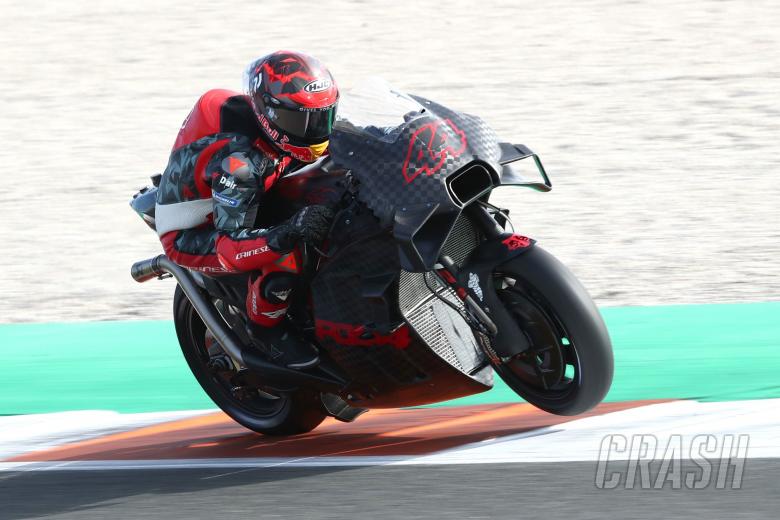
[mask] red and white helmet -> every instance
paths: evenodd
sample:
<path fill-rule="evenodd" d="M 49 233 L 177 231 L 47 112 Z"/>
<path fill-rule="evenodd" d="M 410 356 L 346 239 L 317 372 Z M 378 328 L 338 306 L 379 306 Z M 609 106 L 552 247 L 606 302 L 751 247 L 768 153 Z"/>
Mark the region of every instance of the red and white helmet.
<path fill-rule="evenodd" d="M 246 93 L 250 99 L 260 126 L 271 141 L 282 151 L 301 161 L 313 162 L 326 152 L 335 117 L 339 96 L 338 88 L 330 72 L 317 59 L 302 53 L 287 51 L 277 51 L 252 62 L 245 73 Z"/>

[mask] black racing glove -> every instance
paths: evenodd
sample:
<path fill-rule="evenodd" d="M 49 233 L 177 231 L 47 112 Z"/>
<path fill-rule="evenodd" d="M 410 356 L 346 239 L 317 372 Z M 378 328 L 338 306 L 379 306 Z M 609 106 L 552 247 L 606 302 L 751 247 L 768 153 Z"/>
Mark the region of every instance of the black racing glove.
<path fill-rule="evenodd" d="M 314 205 L 302 208 L 287 221 L 269 231 L 267 240 L 270 248 L 278 252 L 291 250 L 297 243 L 302 242 L 316 245 L 322 242 L 326 237 L 335 214 L 328 207 L 320 205 Z"/>

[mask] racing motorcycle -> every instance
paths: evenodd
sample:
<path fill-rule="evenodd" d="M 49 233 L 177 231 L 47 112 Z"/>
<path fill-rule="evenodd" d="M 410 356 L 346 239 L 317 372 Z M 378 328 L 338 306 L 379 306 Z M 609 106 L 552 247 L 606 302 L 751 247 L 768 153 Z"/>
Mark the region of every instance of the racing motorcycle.
<path fill-rule="evenodd" d="M 612 382 L 613 356 L 608 331 L 590 296 L 570 271 L 532 239 L 514 232 L 507 211 L 489 202 L 494 188 L 517 185 L 546 193 L 552 185 L 539 157 L 526 146 L 501 142 L 481 118 L 456 111 L 419 96 L 399 92 L 383 82 L 372 81 L 344 96 L 330 143 L 330 155 L 280 179 L 266 195 L 255 225 L 262 228 L 308 204 L 327 204 L 337 213 L 327 240 L 321 247 L 301 245 L 301 276 L 287 315 L 288 325 L 319 348 L 321 361 L 316 368 L 298 371 L 274 364 L 245 334 L 245 275 L 208 276 L 176 265 L 164 255 L 135 263 L 130 272 L 137 282 L 173 276 L 178 283 L 173 300 L 175 329 L 186 361 L 205 392 L 228 415 L 251 431 L 286 436 L 311 431 L 329 415 L 347 423 L 369 409 L 418 406 L 490 391 L 496 374 L 524 400 L 550 413 L 575 416 L 602 401 Z M 155 185 L 138 192 L 130 205 L 154 228 Z M 518 164 L 533 165 L 538 179 L 521 175 Z"/>

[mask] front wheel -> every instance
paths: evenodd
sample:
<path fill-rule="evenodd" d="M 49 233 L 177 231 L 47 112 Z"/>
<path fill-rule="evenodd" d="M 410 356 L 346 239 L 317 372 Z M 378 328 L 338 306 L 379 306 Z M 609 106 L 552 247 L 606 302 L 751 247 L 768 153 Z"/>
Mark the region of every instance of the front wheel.
<path fill-rule="evenodd" d="M 587 411 L 602 401 L 610 387 L 613 375 L 613 355 L 609 334 L 598 310 L 587 292 L 573 274 L 554 257 L 538 246 L 534 247 L 498 267 L 494 273 L 496 289 L 500 298 L 529 341 L 530 349 L 501 365 L 495 367 L 496 372 L 516 393 L 532 404 L 548 412 L 560 415 L 575 415 Z"/>
<path fill-rule="evenodd" d="M 256 432 L 271 435 L 293 435 L 310 431 L 319 425 L 326 416 L 322 409 L 318 393 L 304 390 L 282 393 L 264 389 L 254 381 L 252 374 L 240 371 L 214 369 L 209 363 L 215 346 L 221 354 L 221 348 L 215 344 L 209 344 L 210 335 L 205 325 L 182 290 L 177 286 L 174 298 L 174 322 L 179 342 L 184 356 L 193 374 L 209 397 L 230 417 L 245 427 Z"/>

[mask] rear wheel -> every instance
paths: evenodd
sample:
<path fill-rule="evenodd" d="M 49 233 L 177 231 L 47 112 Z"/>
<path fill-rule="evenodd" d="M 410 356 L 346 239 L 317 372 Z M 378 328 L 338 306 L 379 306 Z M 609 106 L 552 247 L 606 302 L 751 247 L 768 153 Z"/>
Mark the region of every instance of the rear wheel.
<path fill-rule="evenodd" d="M 245 427 L 256 432 L 271 435 L 292 435 L 308 432 L 317 427 L 326 417 L 317 392 L 302 390 L 282 393 L 262 386 L 254 374 L 244 369 L 238 371 L 209 361 L 222 351 L 220 346 L 210 341 L 207 328 L 181 289 L 177 286 L 174 298 L 174 321 L 179 342 L 184 356 L 192 372 L 205 392 L 226 414 Z"/>
<path fill-rule="evenodd" d="M 575 415 L 586 411 L 601 402 L 610 387 L 613 374 L 613 355 L 610 339 L 605 325 L 598 310 L 585 289 L 568 269 L 551 255 L 536 246 L 501 266 L 495 271 L 495 286 L 499 296 L 527 338 L 532 348 L 496 368 L 496 372 L 513 390 L 530 403 L 546 411 L 561 415 Z"/>

